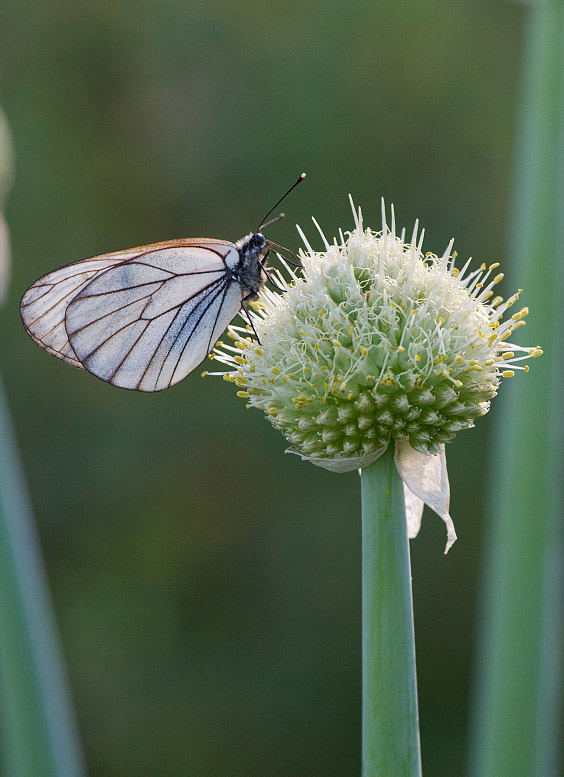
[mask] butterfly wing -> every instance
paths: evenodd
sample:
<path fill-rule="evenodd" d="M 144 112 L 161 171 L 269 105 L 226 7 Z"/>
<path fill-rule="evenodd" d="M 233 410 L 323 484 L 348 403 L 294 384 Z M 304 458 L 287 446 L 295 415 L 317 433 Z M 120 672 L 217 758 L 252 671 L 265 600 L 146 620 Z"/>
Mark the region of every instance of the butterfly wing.
<path fill-rule="evenodd" d="M 157 391 L 167 388 L 182 379 L 205 358 L 226 326 L 239 311 L 243 295 L 240 286 L 229 273 L 239 261 L 238 251 L 230 242 L 195 239 L 157 244 L 80 262 L 50 274 L 33 285 L 22 300 L 22 315 L 26 327 L 35 341 L 51 353 L 86 369 L 105 381 L 124 388 L 146 391 Z M 95 261 L 106 262 L 101 269 L 83 264 Z M 62 284 L 73 284 L 72 292 L 58 286 Z M 89 277 L 79 281 L 77 276 L 90 273 Z"/>
<path fill-rule="evenodd" d="M 64 266 L 42 277 L 27 290 L 21 301 L 20 311 L 25 328 L 34 341 L 49 353 L 79 368 L 83 368 L 73 351 L 70 345 L 64 323 L 65 313 L 68 305 L 80 290 L 95 277 L 114 265 L 132 258 L 137 253 L 133 250 L 95 257 Z"/>

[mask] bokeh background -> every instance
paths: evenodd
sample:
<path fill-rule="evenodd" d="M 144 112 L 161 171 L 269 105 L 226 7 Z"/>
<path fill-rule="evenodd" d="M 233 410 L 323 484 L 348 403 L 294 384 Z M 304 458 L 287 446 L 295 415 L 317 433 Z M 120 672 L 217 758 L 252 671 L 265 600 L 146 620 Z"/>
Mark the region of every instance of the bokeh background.
<path fill-rule="evenodd" d="M 118 390 L 49 357 L 32 344 L 20 324 L 17 305 L 25 288 L 43 273 L 74 259 L 174 237 L 211 236 L 235 240 L 249 231 L 303 169 L 309 177 L 283 205 L 288 217 L 268 231 L 273 240 L 297 249 L 296 220 L 319 245 L 309 217 L 315 214 L 329 236 L 352 225 L 347 194 L 364 208 L 367 223 L 379 227 L 379 197 L 395 203 L 399 223 L 410 229 L 417 216 L 426 228 L 426 250 L 442 251 L 452 235 L 459 254 L 488 262 L 506 258 L 523 7 L 503 0 L 367 0 L 358 3 L 161 0 L 4 0 L 0 14 L 0 99 L 13 127 L 18 171 L 6 213 L 13 239 L 13 276 L 9 299 L 0 315 L 1 363 L 30 487 L 91 777 L 352 777 L 360 772 L 360 500 L 358 475 L 333 475 L 284 454 L 285 441 L 223 381 L 194 374 L 169 391 L 149 396 Z M 460 539 L 444 558 L 445 526 L 427 511 L 412 553 L 423 762 L 426 774 L 441 777 L 464 775 L 479 580 L 485 530 L 483 513 L 489 438 L 493 412 L 448 446 L 453 515 Z"/>

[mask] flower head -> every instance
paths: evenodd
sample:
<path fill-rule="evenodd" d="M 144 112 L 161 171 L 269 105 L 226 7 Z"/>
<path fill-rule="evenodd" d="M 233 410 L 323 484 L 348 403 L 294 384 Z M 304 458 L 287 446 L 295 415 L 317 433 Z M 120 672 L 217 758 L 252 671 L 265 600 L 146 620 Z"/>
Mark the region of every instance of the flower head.
<path fill-rule="evenodd" d="M 330 246 L 321 232 L 326 250 L 316 253 L 301 233 L 308 252 L 302 252 L 303 278 L 298 278 L 289 268 L 291 283 L 276 275 L 287 291 L 283 296 L 264 288 L 252 319 L 261 343 L 257 344 L 245 329 L 230 327 L 229 334 L 236 343 L 217 347 L 215 356 L 233 369 L 224 378 L 236 383 L 249 406 L 260 408 L 293 445 L 292 451 L 328 468 L 346 470 L 372 461 L 394 440 L 398 451 L 440 459 L 444 444 L 487 412 L 502 377 L 513 376 L 516 370 L 529 370 L 520 361 L 542 354 L 541 348 L 525 348 L 507 343 L 513 332 L 525 324 L 526 307 L 504 320 L 505 312 L 518 300 L 519 292 L 504 300 L 493 292 L 502 275 L 497 273 L 498 263 L 469 272 L 469 261 L 458 271 L 451 242 L 441 257 L 423 252 L 417 222 L 409 242 L 396 233 L 394 220 L 377 233 L 363 227 L 361 211 L 353 208 L 355 228 Z"/>

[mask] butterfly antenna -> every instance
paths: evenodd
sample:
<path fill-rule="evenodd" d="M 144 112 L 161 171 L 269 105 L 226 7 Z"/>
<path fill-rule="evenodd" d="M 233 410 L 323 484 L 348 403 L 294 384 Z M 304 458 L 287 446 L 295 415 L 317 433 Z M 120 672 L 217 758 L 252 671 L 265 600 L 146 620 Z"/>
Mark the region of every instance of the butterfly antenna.
<path fill-rule="evenodd" d="M 284 218 L 285 214 L 284 213 L 280 213 L 279 215 L 271 219 L 267 222 L 263 223 L 259 229 L 262 229 Z"/>
<path fill-rule="evenodd" d="M 265 225 L 266 220 L 270 215 L 286 197 L 293 189 L 305 179 L 307 173 L 302 173 L 297 180 L 286 192 L 268 212 L 264 216 L 260 225 L 256 231 L 259 232 Z"/>

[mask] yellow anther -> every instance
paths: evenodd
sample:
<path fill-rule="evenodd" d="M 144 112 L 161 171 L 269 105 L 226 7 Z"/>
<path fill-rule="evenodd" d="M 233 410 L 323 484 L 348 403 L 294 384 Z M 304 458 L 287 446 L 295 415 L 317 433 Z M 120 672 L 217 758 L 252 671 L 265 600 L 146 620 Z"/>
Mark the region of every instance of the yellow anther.
<path fill-rule="evenodd" d="M 201 373 L 201 377 L 205 377 L 209 374 L 208 371 L 205 371 Z"/>
<path fill-rule="evenodd" d="M 286 376 L 282 375 L 282 381 L 285 383 L 287 383 L 287 379 Z"/>
<path fill-rule="evenodd" d="M 223 375 L 223 379 L 227 382 L 229 382 L 233 383 L 235 380 L 235 379 L 232 373 L 227 373 Z"/>
<path fill-rule="evenodd" d="M 247 346 L 247 343 L 243 341 L 237 341 L 235 344 L 238 349 L 241 350 L 246 350 Z"/>
<path fill-rule="evenodd" d="M 494 277 L 493 282 L 494 284 L 498 284 L 504 277 L 504 273 L 499 273 Z"/>
<path fill-rule="evenodd" d="M 484 294 L 483 299 L 484 301 L 488 301 L 493 296 L 493 292 L 494 291 L 490 290 Z"/>
<path fill-rule="evenodd" d="M 415 361 L 419 362 L 421 360 L 421 356 L 420 358 L 419 354 L 415 354 L 414 358 L 415 360 Z"/>
<path fill-rule="evenodd" d="M 235 356 L 233 357 L 235 362 L 242 365 L 245 364 L 246 364 L 246 360 L 243 358 L 239 356 Z"/>
<path fill-rule="evenodd" d="M 349 392 L 347 395 L 347 400 L 351 401 L 354 397 L 354 396 L 353 392 Z"/>
<path fill-rule="evenodd" d="M 536 358 L 541 355 L 543 354 L 543 350 L 539 347 L 537 345 L 537 347 L 533 349 L 530 353 L 530 354 L 532 358 Z"/>
<path fill-rule="evenodd" d="M 227 331 L 227 336 L 232 339 L 235 340 L 237 340 L 239 336 L 230 330 Z"/>
<path fill-rule="evenodd" d="M 487 268 L 485 263 L 482 263 L 480 267 L 481 271 L 485 271 Z"/>
<path fill-rule="evenodd" d="M 367 356 L 369 352 L 367 348 L 364 346 L 363 345 L 360 349 L 360 352 L 361 356 L 365 357 Z"/>
<path fill-rule="evenodd" d="M 278 368 L 274 367 L 273 366 L 272 370 L 271 370 L 273 374 L 278 375 L 280 374 L 280 370 Z"/>
<path fill-rule="evenodd" d="M 495 360 L 493 359 L 489 359 L 485 361 L 484 362 L 484 366 L 489 367 L 494 365 L 495 364 Z"/>
<path fill-rule="evenodd" d="M 262 356 L 263 354 L 263 350 L 259 347 L 255 347 L 254 351 L 257 355 Z"/>
<path fill-rule="evenodd" d="M 498 295 L 499 296 L 495 296 L 491 301 L 491 306 L 494 307 L 498 306 L 502 301 L 503 303 L 503 297 Z"/>
<path fill-rule="evenodd" d="M 499 262 L 495 262 L 490 265 L 488 269 L 491 271 L 492 271 L 498 267 L 500 266 L 500 264 Z"/>
<path fill-rule="evenodd" d="M 405 351 L 405 347 L 403 345 L 399 345 L 397 348 L 397 352 L 400 353 L 406 352 Z"/>
<path fill-rule="evenodd" d="M 511 359 L 515 356 L 514 352 L 510 351 L 509 351 L 502 354 L 502 359 L 506 361 Z"/>
<path fill-rule="evenodd" d="M 506 378 L 513 377 L 515 374 L 516 373 L 512 370 L 506 370 L 502 372 L 502 377 Z"/>
<path fill-rule="evenodd" d="M 527 316 L 530 310 L 526 307 L 511 316 L 512 320 L 519 320 Z"/>
<path fill-rule="evenodd" d="M 213 359 L 215 358 L 215 354 L 213 352 L 208 354 L 208 358 Z"/>
<path fill-rule="evenodd" d="M 238 397 L 245 398 L 249 398 L 249 396 L 250 396 L 248 391 L 240 391 L 236 392 Z"/>
<path fill-rule="evenodd" d="M 339 341 L 338 340 L 334 340 L 333 339 L 332 344 L 337 348 L 341 347 L 341 345 Z"/>
<path fill-rule="evenodd" d="M 459 363 L 463 361 L 464 360 L 462 356 L 459 354 L 457 354 L 454 359 L 455 364 L 456 363 Z"/>
<path fill-rule="evenodd" d="M 529 365 L 525 365 L 524 367 L 524 371 L 527 372 L 529 372 Z"/>

